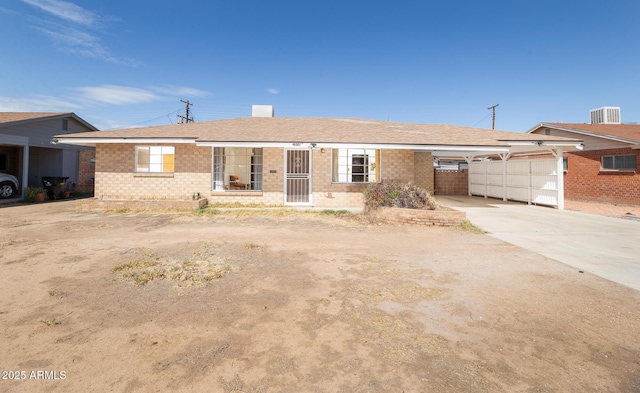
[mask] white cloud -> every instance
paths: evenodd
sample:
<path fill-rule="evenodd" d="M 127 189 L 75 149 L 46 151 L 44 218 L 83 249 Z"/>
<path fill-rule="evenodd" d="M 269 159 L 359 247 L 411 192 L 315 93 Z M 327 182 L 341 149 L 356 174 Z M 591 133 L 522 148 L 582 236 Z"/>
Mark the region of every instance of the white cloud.
<path fill-rule="evenodd" d="M 268 92 L 275 95 L 275 94 L 279 94 L 280 93 L 279 89 L 275 88 L 268 88 L 267 91 Z"/>
<path fill-rule="evenodd" d="M 98 15 L 75 4 L 70 2 L 59 0 L 22 0 L 23 2 L 36 7 L 53 15 L 60 18 L 89 27 L 95 24 L 99 18 Z"/>
<path fill-rule="evenodd" d="M 87 100 L 107 104 L 120 105 L 145 103 L 159 100 L 162 98 L 151 91 L 132 87 L 109 85 L 102 85 L 100 86 L 88 86 L 75 88 L 75 90 L 81 93 L 81 98 Z"/>
<path fill-rule="evenodd" d="M 212 94 L 206 91 L 190 87 L 182 86 L 178 86 L 169 85 L 165 86 L 153 86 L 149 88 L 158 93 L 177 96 L 194 97 L 204 97 Z"/>
<path fill-rule="evenodd" d="M 25 3 L 33 6 L 48 13 L 49 18 L 30 17 L 28 18 L 36 30 L 40 31 L 54 43 L 55 47 L 64 52 L 83 56 L 117 64 L 135 67 L 143 63 L 133 59 L 114 55 L 109 48 L 100 43 L 100 39 L 94 32 L 117 18 L 98 14 L 83 8 L 71 2 L 60 0 L 20 0 Z M 70 26 L 68 22 L 75 24 Z"/>
<path fill-rule="evenodd" d="M 81 106 L 61 98 L 43 95 L 33 95 L 28 98 L 17 98 L 0 96 L 0 111 L 7 112 L 67 112 L 74 111 L 82 107 Z"/>
<path fill-rule="evenodd" d="M 132 59 L 117 57 L 111 54 L 108 48 L 104 47 L 100 42 L 99 38 L 92 34 L 70 27 L 61 26 L 49 23 L 44 27 L 37 27 L 35 28 L 51 39 L 56 47 L 65 52 L 102 60 L 112 63 L 131 66 L 135 67 L 141 64 L 140 62 Z"/>

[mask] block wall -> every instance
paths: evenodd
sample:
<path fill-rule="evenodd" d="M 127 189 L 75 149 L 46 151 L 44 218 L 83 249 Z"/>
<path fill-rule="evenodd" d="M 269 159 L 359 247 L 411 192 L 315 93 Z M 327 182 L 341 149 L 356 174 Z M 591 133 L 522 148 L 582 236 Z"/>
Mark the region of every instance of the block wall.
<path fill-rule="evenodd" d="M 191 199 L 193 193 L 200 192 L 204 197 L 210 192 L 212 179 L 211 175 L 212 161 L 211 149 L 188 144 L 175 144 L 175 172 L 171 174 L 154 174 L 134 173 L 135 167 L 135 145 L 117 145 L 103 144 L 96 149 L 96 161 L 95 166 L 96 176 L 94 196 L 100 199 Z"/>
<path fill-rule="evenodd" d="M 389 223 L 403 225 L 436 226 L 441 226 L 448 227 L 462 224 L 466 219 L 466 213 L 455 210 L 430 210 L 381 207 L 372 212 L 376 217 Z"/>
<path fill-rule="evenodd" d="M 175 144 L 175 172 L 171 174 L 151 174 L 135 173 L 135 145 L 118 145 L 102 144 L 96 149 L 95 178 L 95 196 L 99 199 L 190 199 L 194 193 L 198 192 L 212 203 L 253 203 L 269 205 L 284 205 L 284 152 L 282 148 L 263 148 L 263 191 L 229 192 L 212 191 L 212 149 L 188 144 Z M 363 206 L 363 192 L 367 184 L 332 183 L 331 149 L 326 149 L 323 154 L 319 148 L 312 151 L 312 200 L 314 206 L 327 207 L 340 207 Z M 396 180 L 406 182 L 415 182 L 414 170 L 416 161 L 413 150 L 383 150 L 381 154 L 381 173 L 383 181 Z M 427 153 L 418 162 L 429 162 L 432 168 L 431 154 Z M 433 184 L 433 178 L 428 173 L 422 176 L 422 181 Z"/>
<path fill-rule="evenodd" d="M 579 200 L 636 205 L 640 205 L 640 176 L 638 167 L 635 171 L 609 171 L 601 169 L 601 157 L 605 155 L 627 155 L 632 154 L 636 155 L 636 165 L 640 165 L 640 150 L 625 148 L 623 149 L 613 149 L 564 153 L 568 163 L 568 168 L 564 175 L 565 198 Z"/>
<path fill-rule="evenodd" d="M 414 152 L 415 185 L 426 190 L 433 195 L 435 192 L 435 172 L 433 164 L 433 155 L 429 152 Z"/>
<path fill-rule="evenodd" d="M 435 170 L 435 195 L 468 195 L 468 170 L 464 169 L 465 170 Z"/>
<path fill-rule="evenodd" d="M 332 183 L 332 156 L 331 149 L 326 149 L 324 153 L 319 149 L 314 149 L 313 154 L 312 174 L 313 205 L 320 207 L 360 207 L 364 205 L 363 192 L 368 184 Z M 397 180 L 407 182 L 414 182 L 414 152 L 410 150 L 381 150 L 381 176 L 383 181 Z"/>
<path fill-rule="evenodd" d="M 78 163 L 78 169 L 77 190 L 81 192 L 93 192 L 93 180 L 95 177 L 95 163 L 91 161 L 93 160 L 96 153 L 94 149 L 83 149 L 79 150 Z"/>

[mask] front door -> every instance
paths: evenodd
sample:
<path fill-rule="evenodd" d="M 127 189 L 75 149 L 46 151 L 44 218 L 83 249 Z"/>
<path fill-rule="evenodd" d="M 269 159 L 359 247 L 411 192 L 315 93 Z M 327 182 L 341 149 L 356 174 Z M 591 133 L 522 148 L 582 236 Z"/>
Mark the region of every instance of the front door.
<path fill-rule="evenodd" d="M 311 205 L 311 150 L 307 149 L 285 149 L 285 167 L 286 173 L 284 189 L 285 199 L 285 205 Z"/>

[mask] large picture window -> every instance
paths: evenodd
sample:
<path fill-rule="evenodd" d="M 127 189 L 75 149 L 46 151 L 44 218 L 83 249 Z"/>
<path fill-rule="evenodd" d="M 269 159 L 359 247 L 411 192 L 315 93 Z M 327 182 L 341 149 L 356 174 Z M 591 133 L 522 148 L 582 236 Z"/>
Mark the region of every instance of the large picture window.
<path fill-rule="evenodd" d="M 175 146 L 136 146 L 136 172 L 141 173 L 174 173 L 175 153 Z"/>
<path fill-rule="evenodd" d="M 263 148 L 227 147 L 214 147 L 213 156 L 213 184 L 212 189 L 218 191 L 247 191 L 251 190 L 258 191 L 262 191 L 263 175 Z"/>
<path fill-rule="evenodd" d="M 380 150 L 372 149 L 332 149 L 332 181 L 342 183 L 367 183 L 380 181 Z"/>
<path fill-rule="evenodd" d="M 611 156 L 602 156 L 602 169 L 619 170 L 636 170 L 636 155 L 613 155 Z"/>

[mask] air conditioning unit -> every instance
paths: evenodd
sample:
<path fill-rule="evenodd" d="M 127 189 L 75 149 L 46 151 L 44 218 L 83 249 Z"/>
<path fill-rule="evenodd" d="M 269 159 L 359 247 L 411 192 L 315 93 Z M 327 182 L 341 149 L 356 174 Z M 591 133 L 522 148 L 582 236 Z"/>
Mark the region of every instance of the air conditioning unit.
<path fill-rule="evenodd" d="M 620 111 L 620 107 L 601 107 L 590 111 L 590 124 L 621 124 Z"/>

